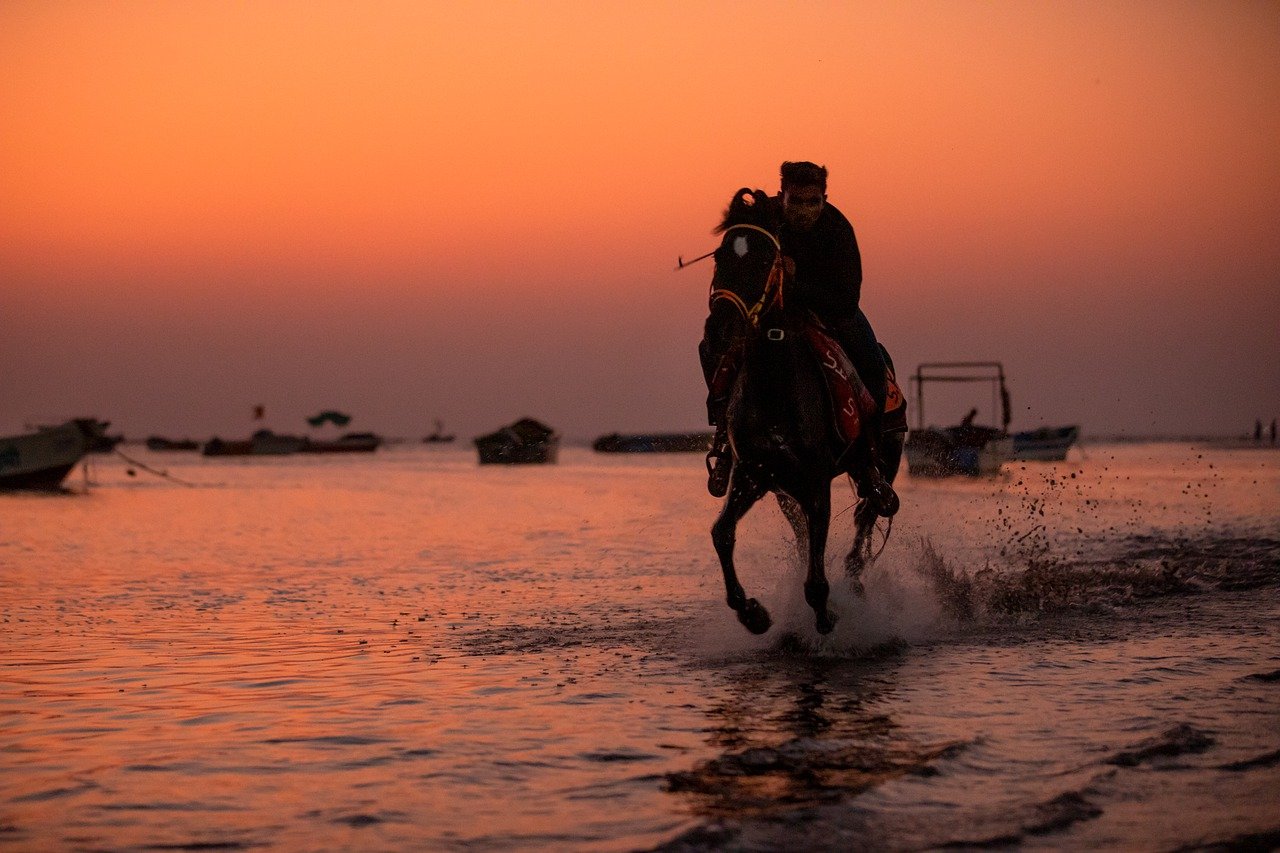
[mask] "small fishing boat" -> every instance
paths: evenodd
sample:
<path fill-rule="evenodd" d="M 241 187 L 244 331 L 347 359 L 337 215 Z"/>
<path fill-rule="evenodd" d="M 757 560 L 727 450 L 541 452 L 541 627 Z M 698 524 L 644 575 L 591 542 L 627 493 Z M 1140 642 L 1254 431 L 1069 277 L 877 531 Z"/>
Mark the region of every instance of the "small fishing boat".
<path fill-rule="evenodd" d="M 481 464 L 522 464 L 555 463 L 558 457 L 559 435 L 551 428 L 532 418 L 524 418 L 494 432 L 474 439 Z"/>
<path fill-rule="evenodd" d="M 152 435 L 146 441 L 146 446 L 153 451 L 194 451 L 200 449 L 200 444 L 193 439 L 170 439 L 165 437 Z"/>
<path fill-rule="evenodd" d="M 77 418 L 73 420 L 88 438 L 88 453 L 109 453 L 124 440 L 123 434 L 108 435 L 107 430 L 112 422 L 90 418 Z"/>
<path fill-rule="evenodd" d="M 593 449 L 598 452 L 607 453 L 658 453 L 681 452 L 706 452 L 710 447 L 714 434 L 710 432 L 697 432 L 695 433 L 663 433 L 629 434 L 612 433 L 600 436 L 593 443 Z"/>
<path fill-rule="evenodd" d="M 372 452 L 377 450 L 385 441 L 382 437 L 370 432 L 360 432 L 358 433 L 348 433 L 335 440 L 320 440 L 308 438 L 298 452 L 307 453 L 335 453 Z"/>
<path fill-rule="evenodd" d="M 264 429 L 256 432 L 248 440 L 223 440 L 215 436 L 202 447 L 202 454 L 206 456 L 286 455 L 292 454 L 300 451 L 308 441 L 305 437 L 277 434 L 269 430 Z"/>
<path fill-rule="evenodd" d="M 1017 432 L 1013 434 L 1012 458 L 1016 460 L 1033 461 L 1063 461 L 1070 447 L 1078 441 L 1080 429 L 1078 425 L 1055 427 L 1044 427 L 1034 430 Z"/>
<path fill-rule="evenodd" d="M 75 420 L 56 426 L 39 428 L 36 432 L 0 438 L 0 490 L 57 490 L 71 469 L 88 453 L 91 435 Z"/>
<path fill-rule="evenodd" d="M 454 433 L 445 433 L 443 427 L 443 422 L 437 419 L 434 423 L 435 427 L 434 431 L 423 438 L 423 443 L 433 444 L 436 443 L 450 443 L 454 441 L 456 437 Z"/>
<path fill-rule="evenodd" d="M 998 362 L 944 362 L 920 364 L 911 379 L 916 391 L 916 411 L 918 427 L 910 432 L 904 448 L 910 473 L 915 476 L 932 477 L 958 475 L 978 476 L 996 474 L 1013 453 L 1013 439 L 1007 432 L 1010 416 L 1010 403 L 1002 365 Z M 1000 426 L 983 426 L 973 423 L 978 409 L 971 410 L 961 424 L 947 427 L 924 427 L 924 385 L 930 382 L 966 383 L 985 383 L 991 386 L 993 397 L 999 396 Z"/>
<path fill-rule="evenodd" d="M 108 435 L 107 430 L 112 422 L 88 417 L 72 418 L 70 422 L 76 425 L 86 437 L 88 453 L 109 453 L 125 439 L 122 434 Z M 57 428 L 62 425 L 41 425 L 36 429 L 44 430 Z"/>

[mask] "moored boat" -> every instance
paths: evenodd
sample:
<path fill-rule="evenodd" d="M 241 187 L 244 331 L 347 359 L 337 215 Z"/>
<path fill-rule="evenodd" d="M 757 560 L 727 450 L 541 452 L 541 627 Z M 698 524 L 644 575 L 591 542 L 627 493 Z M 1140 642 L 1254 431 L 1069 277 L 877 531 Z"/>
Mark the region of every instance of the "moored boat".
<path fill-rule="evenodd" d="M 304 437 L 277 434 L 269 430 L 264 429 L 256 432 L 248 440 L 223 440 L 215 436 L 202 447 L 202 454 L 206 456 L 282 455 L 286 455 L 299 452 L 308 440 Z"/>
<path fill-rule="evenodd" d="M 348 433 L 335 440 L 327 440 L 305 439 L 305 443 L 299 448 L 299 452 L 306 453 L 333 453 L 372 452 L 377 450 L 385 441 L 382 437 L 369 432 Z"/>
<path fill-rule="evenodd" d="M 522 464 L 555 463 L 558 457 L 559 435 L 551 428 L 532 418 L 524 418 L 494 432 L 474 439 L 481 464 Z"/>
<path fill-rule="evenodd" d="M 453 433 L 444 433 L 443 422 L 438 419 L 434 421 L 435 427 L 434 431 L 423 438 L 423 443 L 431 444 L 438 443 L 450 443 L 454 441 L 456 437 Z"/>
<path fill-rule="evenodd" d="M 1007 430 L 1010 419 L 1010 402 L 1001 362 L 943 362 L 920 364 L 911 379 L 916 391 L 917 428 L 910 432 L 904 447 L 910 473 L 916 476 L 932 477 L 956 475 L 980 476 L 998 473 L 1004 462 L 1010 460 L 1013 450 L 1013 440 Z M 930 382 L 965 383 L 987 383 L 999 398 L 1000 426 L 985 426 L 974 424 L 977 408 L 970 411 L 961 424 L 947 427 L 924 427 L 924 385 Z"/>
<path fill-rule="evenodd" d="M 67 475 L 89 450 L 90 436 L 75 420 L 57 426 L 40 428 L 36 432 L 0 438 L 0 490 L 57 490 Z"/>
<path fill-rule="evenodd" d="M 112 422 L 89 417 L 78 417 L 71 420 L 86 437 L 87 447 L 86 453 L 109 453 L 125 439 L 122 434 L 108 435 L 107 430 Z M 61 425 L 42 425 L 37 428 L 43 430 L 56 428 Z"/>
<path fill-rule="evenodd" d="M 1063 461 L 1070 447 L 1078 441 L 1080 428 L 1076 425 L 1056 427 L 1044 427 L 1034 430 L 1018 432 L 1013 434 L 1012 458 L 1016 460 L 1029 461 Z"/>
<path fill-rule="evenodd" d="M 171 439 L 160 436 L 150 436 L 146 441 L 147 449 L 154 451 L 194 451 L 200 449 L 200 444 L 193 439 Z"/>
<path fill-rule="evenodd" d="M 706 452 L 710 447 L 713 436 L 712 432 L 697 432 L 695 433 L 663 433 L 629 434 L 612 433 L 600 436 L 593 443 L 593 449 L 598 452 L 611 453 L 657 453 L 680 452 Z"/>
<path fill-rule="evenodd" d="M 1014 439 L 993 428 L 953 426 L 942 428 L 934 427 L 910 431 L 905 449 L 911 475 L 931 477 L 957 475 L 979 476 L 996 474 L 1011 457 Z"/>

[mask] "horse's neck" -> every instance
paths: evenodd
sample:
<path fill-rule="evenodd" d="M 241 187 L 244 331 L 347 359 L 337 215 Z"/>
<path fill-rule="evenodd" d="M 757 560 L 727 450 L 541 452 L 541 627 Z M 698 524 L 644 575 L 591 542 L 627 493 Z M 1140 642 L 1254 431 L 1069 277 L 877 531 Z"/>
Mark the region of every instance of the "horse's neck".
<path fill-rule="evenodd" d="M 748 348 L 741 373 L 738 377 L 742 398 L 755 408 L 768 412 L 802 413 L 827 404 L 817 364 L 807 344 L 802 338 L 797 326 L 780 326 L 784 336 L 782 340 L 760 339 Z"/>

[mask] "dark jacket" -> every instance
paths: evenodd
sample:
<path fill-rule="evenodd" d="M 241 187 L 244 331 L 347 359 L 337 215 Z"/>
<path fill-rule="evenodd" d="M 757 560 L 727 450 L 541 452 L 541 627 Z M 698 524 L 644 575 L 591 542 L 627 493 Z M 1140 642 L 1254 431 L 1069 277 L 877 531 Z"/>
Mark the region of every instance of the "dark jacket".
<path fill-rule="evenodd" d="M 861 257 L 854 230 L 848 220 L 835 206 L 827 202 L 813 228 L 807 232 L 794 231 L 784 224 L 779 234 L 783 253 L 796 261 L 795 288 L 789 295 L 790 300 L 798 300 L 801 306 L 811 310 L 824 320 L 835 321 L 852 318 L 858 312 L 862 277 Z"/>

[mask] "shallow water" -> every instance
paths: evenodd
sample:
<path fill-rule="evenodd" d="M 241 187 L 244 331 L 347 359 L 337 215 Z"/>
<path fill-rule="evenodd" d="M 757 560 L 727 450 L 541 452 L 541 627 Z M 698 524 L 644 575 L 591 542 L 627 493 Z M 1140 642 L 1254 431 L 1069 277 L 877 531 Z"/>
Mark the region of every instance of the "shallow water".
<path fill-rule="evenodd" d="M 153 476 L 113 456 L 95 460 L 87 493 L 55 496 L 0 495 L 0 846 L 12 849 L 809 849 L 824 850 L 968 847 L 1177 849 L 1280 845 L 1280 452 L 1171 445 L 1090 445 L 1066 462 L 1012 464 L 998 481 L 900 479 L 903 508 L 860 599 L 835 581 L 836 633 L 817 636 L 800 587 L 803 574 L 776 506 L 762 503 L 741 525 L 738 551 L 741 580 L 772 612 L 776 626 L 761 639 L 746 634 L 729 611 L 707 531 L 719 504 L 704 493 L 702 461 L 696 455 L 608 456 L 568 447 L 556 467 L 478 468 L 468 448 L 394 447 L 370 457 L 218 459 L 124 448 L 130 456 L 193 486 Z M 836 482 L 831 578 L 850 539 L 849 486 Z"/>

